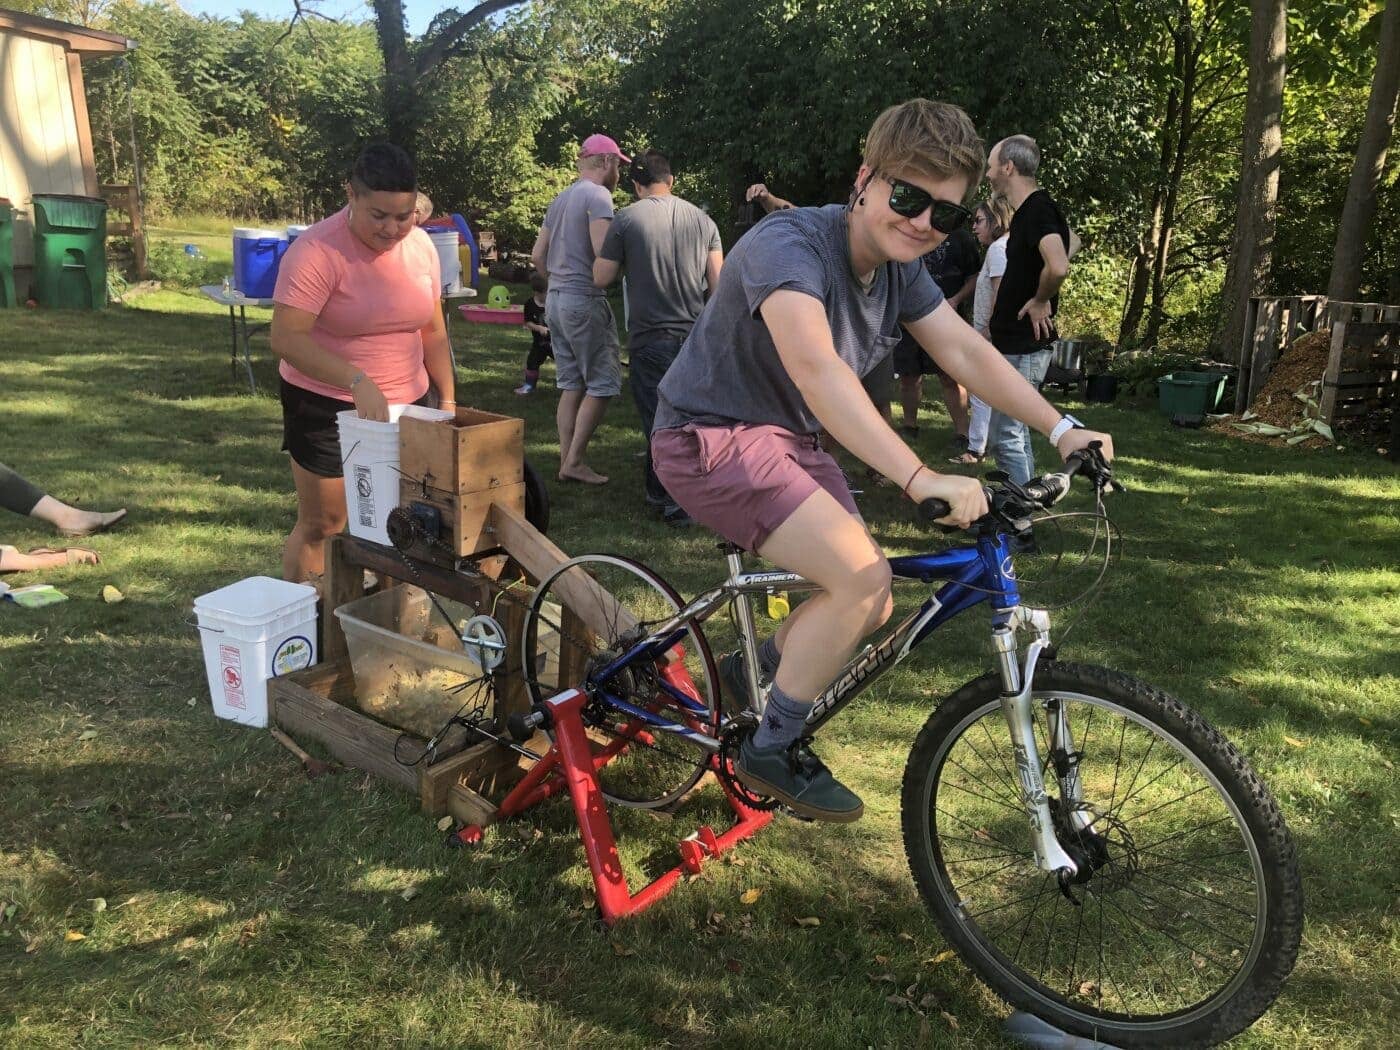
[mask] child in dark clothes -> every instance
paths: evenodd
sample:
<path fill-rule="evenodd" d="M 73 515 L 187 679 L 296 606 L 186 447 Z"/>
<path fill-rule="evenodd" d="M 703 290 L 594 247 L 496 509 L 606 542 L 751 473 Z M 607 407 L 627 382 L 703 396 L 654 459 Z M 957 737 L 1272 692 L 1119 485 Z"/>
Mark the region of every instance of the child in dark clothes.
<path fill-rule="evenodd" d="M 527 395 L 533 393 L 539 377 L 539 369 L 545 358 L 553 358 L 550 333 L 544 322 L 545 297 L 547 290 L 547 276 L 536 273 L 530 279 L 533 295 L 524 305 L 524 325 L 532 334 L 532 344 L 525 366 L 523 384 L 514 391 L 517 395 Z"/>

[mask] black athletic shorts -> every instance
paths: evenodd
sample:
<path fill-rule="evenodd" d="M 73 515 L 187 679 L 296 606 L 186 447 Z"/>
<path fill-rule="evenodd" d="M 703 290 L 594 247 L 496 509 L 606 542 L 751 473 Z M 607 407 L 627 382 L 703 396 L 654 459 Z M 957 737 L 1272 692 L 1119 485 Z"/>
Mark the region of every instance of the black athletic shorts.
<path fill-rule="evenodd" d="M 906 332 L 893 352 L 894 370 L 899 377 L 933 374 L 943 374 L 942 370 L 924 350 L 916 340 Z"/>
<path fill-rule="evenodd" d="M 353 403 L 315 393 L 290 383 L 283 378 L 280 382 L 280 396 L 283 412 L 284 436 L 281 448 L 290 454 L 293 461 L 307 471 L 320 477 L 333 478 L 343 477 L 343 464 L 338 432 L 337 413 L 354 409 Z M 414 404 L 436 408 L 440 400 L 436 389 L 430 386 L 428 392 Z"/>

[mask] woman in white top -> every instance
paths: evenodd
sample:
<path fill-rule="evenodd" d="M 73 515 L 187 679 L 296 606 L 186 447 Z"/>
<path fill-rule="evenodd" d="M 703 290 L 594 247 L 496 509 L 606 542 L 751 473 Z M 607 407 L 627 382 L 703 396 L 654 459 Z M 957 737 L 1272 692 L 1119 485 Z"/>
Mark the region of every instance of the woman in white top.
<path fill-rule="evenodd" d="M 976 206 L 973 221 L 973 232 L 987 251 L 975 285 L 973 326 L 979 335 L 989 338 L 988 326 L 997 292 L 1006 268 L 1007 233 L 1012 212 L 1008 202 L 1001 195 L 995 195 Z M 991 410 L 988 405 L 973 394 L 969 394 L 970 425 L 967 451 L 949 460 L 953 463 L 975 465 L 984 458 Z"/>

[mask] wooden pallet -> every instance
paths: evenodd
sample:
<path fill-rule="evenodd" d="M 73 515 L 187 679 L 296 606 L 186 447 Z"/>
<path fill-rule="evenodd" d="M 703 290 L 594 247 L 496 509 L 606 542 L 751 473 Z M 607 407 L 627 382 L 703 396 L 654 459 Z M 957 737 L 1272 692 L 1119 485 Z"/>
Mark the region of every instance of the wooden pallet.
<path fill-rule="evenodd" d="M 521 777 L 516 755 L 490 742 L 466 745 L 464 731 L 458 730 L 442 743 L 447 756 L 430 765 L 409 766 L 397 761 L 395 749 L 406 756 L 421 755 L 426 741 L 377 721 L 355 708 L 354 681 L 348 661 L 342 659 L 273 679 L 267 684 L 271 722 L 301 742 L 314 741 L 344 765 L 362 770 L 387 784 L 419 797 L 424 812 L 435 817 L 448 814 L 468 822 L 489 821 L 496 810 L 488 796 L 500 796 Z"/>

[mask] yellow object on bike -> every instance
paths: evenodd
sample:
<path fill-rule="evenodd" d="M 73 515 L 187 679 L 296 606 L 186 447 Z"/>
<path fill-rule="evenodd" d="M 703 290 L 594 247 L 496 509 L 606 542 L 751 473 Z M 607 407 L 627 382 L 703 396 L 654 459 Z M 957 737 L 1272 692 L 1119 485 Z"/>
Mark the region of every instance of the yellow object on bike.
<path fill-rule="evenodd" d="M 767 594 L 766 604 L 768 617 L 776 621 L 783 621 L 790 613 L 790 605 L 786 591 Z"/>

